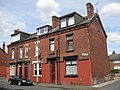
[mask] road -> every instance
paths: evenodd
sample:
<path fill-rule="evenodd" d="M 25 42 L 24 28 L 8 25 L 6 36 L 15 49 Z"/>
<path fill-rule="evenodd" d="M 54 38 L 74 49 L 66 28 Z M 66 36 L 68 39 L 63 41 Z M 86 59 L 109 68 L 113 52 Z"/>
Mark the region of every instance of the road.
<path fill-rule="evenodd" d="M 97 90 L 120 90 L 120 80 L 116 82 L 103 87 L 102 87 L 99 89 Z"/>
<path fill-rule="evenodd" d="M 54 88 L 50 88 L 37 86 L 20 86 L 14 85 L 10 85 L 6 82 L 4 81 L 0 81 L 0 90 L 64 90 L 66 89 Z"/>
<path fill-rule="evenodd" d="M 52 88 L 48 87 L 50 88 L 44 87 L 42 87 L 38 85 L 34 86 L 21 86 L 13 85 L 9 85 L 7 81 L 6 83 L 5 79 L 4 81 L 0 80 L 0 90 L 66 90 L 67 89 L 62 88 Z M 92 89 L 97 90 L 120 90 L 120 80 L 118 81 L 113 83 L 105 86 L 97 89 L 98 88 L 92 88 L 90 89 L 91 88 L 87 89 L 83 89 L 86 90 L 94 90 Z M 74 89 L 77 90 L 84 90 L 82 89 Z M 68 88 L 67 90 L 70 90 Z M 72 90 L 73 90 L 73 89 L 72 88 Z"/>

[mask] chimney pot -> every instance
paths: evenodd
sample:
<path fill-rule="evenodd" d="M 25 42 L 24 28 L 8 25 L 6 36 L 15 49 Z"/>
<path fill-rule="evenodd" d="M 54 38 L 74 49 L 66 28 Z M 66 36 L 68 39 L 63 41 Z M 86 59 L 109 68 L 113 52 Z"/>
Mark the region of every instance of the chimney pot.
<path fill-rule="evenodd" d="M 5 52 L 5 42 L 3 42 L 3 49 Z"/>

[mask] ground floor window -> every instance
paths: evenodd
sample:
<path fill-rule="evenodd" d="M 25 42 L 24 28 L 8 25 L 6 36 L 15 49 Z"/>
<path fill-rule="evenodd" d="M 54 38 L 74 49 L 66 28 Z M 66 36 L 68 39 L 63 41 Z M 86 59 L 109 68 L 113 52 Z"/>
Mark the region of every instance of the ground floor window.
<path fill-rule="evenodd" d="M 76 60 L 74 61 L 66 61 L 66 75 L 77 75 L 77 61 Z"/>
<path fill-rule="evenodd" d="M 39 75 L 38 76 L 42 75 L 41 70 L 42 72 L 41 64 L 37 63 L 34 63 L 34 76 L 35 76 Z"/>
<path fill-rule="evenodd" d="M 15 65 L 10 65 L 10 75 L 15 75 Z"/>

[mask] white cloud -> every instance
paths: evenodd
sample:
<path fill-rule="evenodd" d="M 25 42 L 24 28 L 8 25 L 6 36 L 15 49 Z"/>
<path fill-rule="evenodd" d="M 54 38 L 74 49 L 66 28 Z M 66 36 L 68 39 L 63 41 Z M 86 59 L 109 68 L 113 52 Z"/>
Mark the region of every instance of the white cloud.
<path fill-rule="evenodd" d="M 12 14 L 7 12 L 7 13 L 3 11 L 0 11 L 0 37 L 5 37 L 10 36 L 11 32 L 12 34 L 14 30 L 20 28 L 18 29 L 23 30 L 27 27 L 26 26 L 25 22 L 19 21 L 15 21 L 15 19 L 12 19 L 14 15 L 12 15 Z M 9 17 L 6 16 L 7 14 L 8 16 Z M 15 16 L 14 18 L 16 18 Z M 10 19 L 9 20 L 9 18 L 10 18 Z"/>
<path fill-rule="evenodd" d="M 106 16 L 120 16 L 120 4 L 118 3 L 111 3 L 105 6 L 101 9 L 100 14 L 102 14 Z"/>
<path fill-rule="evenodd" d="M 20 21 L 19 23 L 18 21 L 14 27 L 14 29 L 18 29 L 22 30 L 26 28 L 26 26 L 25 22 Z"/>
<path fill-rule="evenodd" d="M 54 0 L 38 0 L 37 5 L 36 3 L 38 14 L 39 12 L 39 16 L 42 21 L 46 23 L 50 23 L 51 21 L 51 17 L 54 15 L 58 15 L 56 16 L 60 15 L 57 13 L 60 11 L 60 7 L 58 3 Z"/>
<path fill-rule="evenodd" d="M 111 32 L 107 33 L 108 37 L 108 41 L 116 44 L 120 44 L 120 34 L 116 32 Z"/>

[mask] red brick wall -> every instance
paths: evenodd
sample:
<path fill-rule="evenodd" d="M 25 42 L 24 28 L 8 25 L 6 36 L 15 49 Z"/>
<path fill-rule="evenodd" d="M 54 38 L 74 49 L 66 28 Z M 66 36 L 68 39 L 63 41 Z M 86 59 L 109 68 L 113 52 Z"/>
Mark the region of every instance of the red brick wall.
<path fill-rule="evenodd" d="M 107 53 L 107 44 L 105 35 L 101 26 L 100 27 L 100 23 L 94 21 L 88 28 L 89 32 L 90 52 L 90 58 L 91 62 L 92 70 L 93 84 L 99 83 L 104 81 L 104 77 L 105 77 L 110 74 L 110 64 L 109 59 Z M 97 83 L 96 81 L 97 79 Z M 100 31 L 97 31 L 98 30 Z"/>
<path fill-rule="evenodd" d="M 0 77 L 5 77 L 7 72 L 6 71 L 6 67 L 7 61 L 8 59 L 7 54 L 5 54 L 3 50 L 0 49 Z"/>

